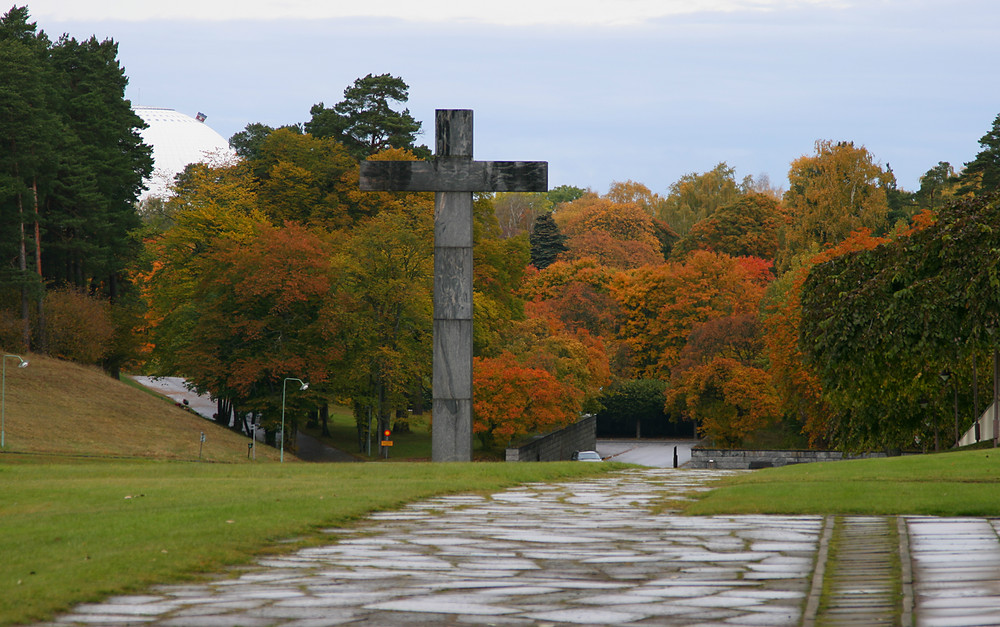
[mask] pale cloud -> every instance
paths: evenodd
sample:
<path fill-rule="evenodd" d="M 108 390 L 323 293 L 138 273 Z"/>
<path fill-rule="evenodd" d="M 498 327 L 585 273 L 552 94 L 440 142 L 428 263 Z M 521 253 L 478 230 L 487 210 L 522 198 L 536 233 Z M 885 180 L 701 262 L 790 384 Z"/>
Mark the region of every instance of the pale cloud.
<path fill-rule="evenodd" d="M 447 0 L 380 0 L 376 2 L 362 2 L 342 0 L 172 0 L 157 2 L 130 0 L 103 0 L 99 2 L 75 0 L 34 0 L 28 5 L 33 19 L 90 22 L 97 21 L 198 20 L 210 21 L 245 20 L 368 18 L 391 18 L 421 22 L 466 22 L 516 26 L 539 25 L 594 26 L 631 26 L 669 17 L 699 13 L 726 13 L 738 11 L 771 11 L 809 6 L 846 7 L 851 3 L 847 0 L 615 0 L 509 0 L 502 2 Z"/>

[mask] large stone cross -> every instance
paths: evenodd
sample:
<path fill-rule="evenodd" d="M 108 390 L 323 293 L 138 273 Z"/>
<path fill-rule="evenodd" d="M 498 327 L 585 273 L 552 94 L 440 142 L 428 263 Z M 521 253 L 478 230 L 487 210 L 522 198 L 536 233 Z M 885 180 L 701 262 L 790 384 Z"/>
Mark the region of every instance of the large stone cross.
<path fill-rule="evenodd" d="M 473 112 L 469 110 L 436 110 L 436 155 L 431 161 L 362 161 L 360 172 L 360 189 L 366 191 L 435 191 L 435 201 L 433 363 L 432 461 L 470 461 L 472 454 L 472 425 L 473 385 L 472 372 L 473 336 L 473 192 L 524 191 L 547 192 L 547 162 L 473 162 Z"/>

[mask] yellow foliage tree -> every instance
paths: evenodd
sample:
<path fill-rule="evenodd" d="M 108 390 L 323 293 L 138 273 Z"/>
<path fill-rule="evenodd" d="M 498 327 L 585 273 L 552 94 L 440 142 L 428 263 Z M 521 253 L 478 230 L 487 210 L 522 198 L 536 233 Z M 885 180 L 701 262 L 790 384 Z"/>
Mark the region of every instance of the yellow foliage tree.
<path fill-rule="evenodd" d="M 819 251 L 823 246 L 835 244 L 847 238 L 852 232 L 866 228 L 879 235 L 889 227 L 888 220 L 889 209 L 887 190 L 895 181 L 891 171 L 884 171 L 865 147 L 857 147 L 851 142 L 816 141 L 814 155 L 801 157 L 792 162 L 789 173 L 789 189 L 784 196 L 784 205 L 788 218 L 788 223 L 783 232 L 783 243 L 777 259 L 779 268 L 787 268 L 792 258 L 804 252 Z"/>

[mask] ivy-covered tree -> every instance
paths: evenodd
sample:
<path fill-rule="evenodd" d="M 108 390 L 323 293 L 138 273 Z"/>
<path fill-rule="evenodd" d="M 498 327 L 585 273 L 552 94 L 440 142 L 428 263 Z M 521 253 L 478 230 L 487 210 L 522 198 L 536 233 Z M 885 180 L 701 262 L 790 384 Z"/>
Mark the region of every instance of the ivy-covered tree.
<path fill-rule="evenodd" d="M 531 262 L 538 270 L 543 270 L 556 261 L 558 255 L 568 250 L 565 244 L 566 238 L 561 232 L 557 224 L 550 213 L 545 213 L 538 216 L 535 220 L 529 239 L 530 244 Z"/>
<path fill-rule="evenodd" d="M 801 347 L 807 359 L 818 371 L 826 397 L 835 411 L 829 428 L 835 445 L 847 448 L 898 447 L 935 439 L 952 419 L 949 412 L 928 412 L 923 406 L 942 394 L 939 373 L 946 370 L 965 378 L 972 355 L 1000 348 L 1000 297 L 995 287 L 1000 279 L 995 261 L 1000 221 L 1000 197 L 993 193 L 967 198 L 939 212 L 936 222 L 924 223 L 899 238 L 870 250 L 841 256 L 813 268 L 802 290 Z M 963 390 L 972 386 L 961 385 L 958 394 L 960 405 L 967 403 Z"/>

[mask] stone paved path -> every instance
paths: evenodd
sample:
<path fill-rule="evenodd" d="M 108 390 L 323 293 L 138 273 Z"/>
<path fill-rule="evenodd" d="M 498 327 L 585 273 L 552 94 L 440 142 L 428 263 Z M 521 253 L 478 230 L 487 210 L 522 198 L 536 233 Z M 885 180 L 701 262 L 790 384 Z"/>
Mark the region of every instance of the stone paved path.
<path fill-rule="evenodd" d="M 670 504 L 705 489 L 704 484 L 731 472 L 648 469 L 559 484 L 530 484 L 488 496 L 449 496 L 415 503 L 399 511 L 376 514 L 352 530 L 330 530 L 332 544 L 272 558 L 209 583 L 159 587 L 144 595 L 109 599 L 105 603 L 80 606 L 51 625 L 166 625 L 183 627 L 382 625 L 763 625 L 823 624 L 827 617 L 814 615 L 832 599 L 819 600 L 824 570 L 849 580 L 891 560 L 891 546 L 869 550 L 863 559 L 843 559 L 819 549 L 828 542 L 834 519 L 815 516 L 752 516 L 680 517 L 671 512 Z M 893 620 L 915 616 L 918 626 L 1000 625 L 1000 545 L 992 522 L 979 519 L 911 518 L 903 528 L 914 561 L 912 595 L 894 595 Z M 894 519 L 846 518 L 838 523 L 859 531 L 844 547 L 872 536 L 890 536 Z M 864 585 L 881 586 L 886 575 Z M 904 606 L 914 601 L 915 614 Z M 910 591 L 908 570 L 904 587 Z"/>
<path fill-rule="evenodd" d="M 852 517 L 844 519 L 836 518 L 836 530 L 833 536 L 834 546 L 830 554 L 826 573 L 829 591 L 820 608 L 822 614 L 817 623 L 824 626 L 887 625 L 897 624 L 900 609 L 898 547 L 892 520 L 886 517 Z"/>

